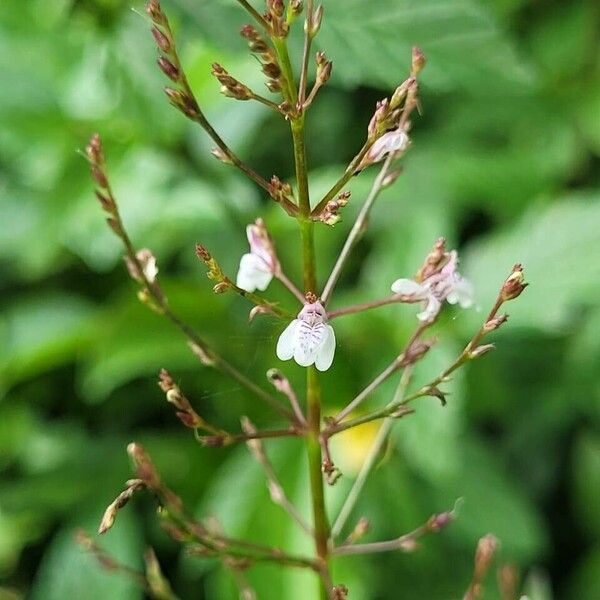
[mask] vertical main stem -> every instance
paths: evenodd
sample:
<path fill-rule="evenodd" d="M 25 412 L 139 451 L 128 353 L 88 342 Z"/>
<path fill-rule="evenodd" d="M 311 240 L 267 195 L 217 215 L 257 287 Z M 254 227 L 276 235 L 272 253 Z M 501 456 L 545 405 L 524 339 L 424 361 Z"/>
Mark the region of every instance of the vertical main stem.
<path fill-rule="evenodd" d="M 307 420 L 308 432 L 306 437 L 314 528 L 315 545 L 316 553 L 323 569 L 319 584 L 319 598 L 326 600 L 330 597 L 328 567 L 330 530 L 326 512 L 323 477 L 321 468 L 322 462 L 320 438 L 321 432 L 321 392 L 317 372 L 313 365 L 307 368 Z M 311 211 L 308 182 L 308 172 L 305 142 L 305 114 L 301 109 L 291 116 L 290 120 L 293 142 L 295 167 L 298 190 L 298 215 L 302 244 L 303 275 L 304 291 L 315 293 L 317 289 L 316 282 L 316 262 L 314 244 L 314 222 L 310 218 Z M 294 109 L 297 109 L 298 97 L 292 68 L 285 39 L 272 38 L 286 82 L 283 90 L 284 96 Z"/>

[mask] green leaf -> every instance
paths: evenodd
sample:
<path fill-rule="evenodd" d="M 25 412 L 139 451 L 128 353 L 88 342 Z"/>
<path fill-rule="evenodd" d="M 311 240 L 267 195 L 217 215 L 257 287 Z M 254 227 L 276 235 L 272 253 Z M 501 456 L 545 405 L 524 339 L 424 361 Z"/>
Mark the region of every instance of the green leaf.
<path fill-rule="evenodd" d="M 83 549 L 75 542 L 74 533 L 77 527 L 81 526 L 88 531 L 95 531 L 97 524 L 97 514 L 101 514 L 100 508 L 88 519 L 79 518 L 66 525 L 56 534 L 42 560 L 30 596 L 31 600 L 63 600 L 67 598 L 86 598 L 86 600 L 134 600 L 143 598 L 142 590 L 127 575 L 120 572 L 110 572 L 103 569 L 93 555 Z M 139 526 L 131 511 L 123 511 L 119 516 L 119 523 L 107 534 L 97 540 L 101 547 L 120 562 L 134 569 L 141 570 L 142 545 Z"/>
<path fill-rule="evenodd" d="M 598 305 L 600 296 L 600 231 L 597 225 L 600 219 L 600 202 L 597 194 L 589 193 L 571 196 L 548 207 L 537 206 L 529 210 L 519 222 L 510 228 L 479 241 L 469 248 L 464 261 L 464 272 L 474 283 L 478 305 L 485 311 L 491 307 L 503 281 L 509 273 L 513 264 L 519 262 L 524 265 L 526 280 L 531 284 L 521 296 L 505 307 L 511 316 L 509 326 L 537 328 L 553 332 L 563 331 L 577 320 L 583 308 Z M 470 327 L 482 319 L 482 315 L 471 310 L 469 318 Z"/>
<path fill-rule="evenodd" d="M 33 297 L 27 297 L 16 300 L 0 317 L 0 354 L 1 358 L 0 377 L 6 385 L 34 375 L 73 359 L 75 352 L 85 343 L 89 335 L 88 322 L 94 310 L 88 301 L 76 296 L 59 293 L 49 293 Z"/>
<path fill-rule="evenodd" d="M 422 77 L 425 84 L 445 91 L 464 88 L 475 94 L 484 86 L 487 94 L 506 85 L 527 87 L 531 82 L 531 74 L 518 57 L 508 41 L 503 38 L 490 13 L 482 4 L 473 1 L 451 2 L 444 0 L 424 0 L 418 3 L 394 0 L 382 0 L 369 6 L 367 11 L 362 0 L 333 0 L 326 4 L 324 22 L 316 42 L 334 62 L 334 73 L 347 85 L 371 84 L 386 87 L 397 85 L 408 71 L 412 46 L 419 46 L 429 60 Z"/>

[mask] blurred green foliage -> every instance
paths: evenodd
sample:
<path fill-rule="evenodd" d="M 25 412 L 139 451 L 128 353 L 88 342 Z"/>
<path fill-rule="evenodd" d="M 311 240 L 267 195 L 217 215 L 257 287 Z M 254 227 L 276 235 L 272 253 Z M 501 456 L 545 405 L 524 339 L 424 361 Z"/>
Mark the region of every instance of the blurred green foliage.
<path fill-rule="evenodd" d="M 325 0 L 325 21 L 317 44 L 334 62 L 334 76 L 309 115 L 309 151 L 314 195 L 331 183 L 361 143 L 374 103 L 406 76 L 412 44 L 420 45 L 429 59 L 422 85 L 423 116 L 414 122 L 413 145 L 398 183 L 382 195 L 366 234 L 339 286 L 335 306 L 385 295 L 393 279 L 413 273 L 434 239 L 443 234 L 463 252 L 463 271 L 475 282 L 479 311 L 448 311 L 439 330 L 440 342 L 417 373 L 417 384 L 446 365 L 477 326 L 512 263 L 523 261 L 531 286 L 510 308 L 511 322 L 495 336 L 499 348 L 454 379 L 447 408 L 425 399 L 414 416 L 399 423 L 383 463 L 373 474 L 355 514 L 371 518 L 373 540 L 401 534 L 464 497 L 460 518 L 440 535 L 427 538 L 417 553 L 338 560 L 334 572 L 361 599 L 457 599 L 467 585 L 477 538 L 491 531 L 502 540 L 501 561 L 518 565 L 531 600 L 598 598 L 600 583 L 600 388 L 598 384 L 600 305 L 600 6 L 596 0 L 463 0 Z M 2 294 L 0 324 L 0 598 L 142 598 L 126 577 L 105 573 L 71 541 L 76 526 L 92 530 L 129 473 L 124 447 L 132 439 L 145 443 L 167 481 L 199 514 L 219 516 L 227 531 L 302 550 L 308 544 L 270 501 L 261 474 L 244 449 L 201 449 L 175 419 L 154 381 L 159 367 L 169 367 L 202 414 L 230 429 L 244 412 L 264 426 L 273 420 L 243 389 L 198 365 L 175 330 L 139 304 L 120 260 L 121 248 L 104 224 L 83 159 L 76 152 L 96 129 L 103 134 L 114 187 L 135 244 L 154 249 L 172 306 L 257 381 L 275 361 L 273 347 L 281 325 L 267 317 L 247 325 L 247 307 L 239 297 L 213 296 L 193 253 L 193 243 L 201 240 L 232 274 L 245 247 L 243 225 L 263 214 L 291 277 L 299 276 L 296 225 L 236 172 L 221 166 L 209 155 L 210 141 L 165 102 L 148 24 L 122 0 L 3 0 L 0 4 L 0 260 Z M 178 31 L 184 64 L 204 109 L 227 141 L 261 173 L 293 179 L 286 125 L 261 107 L 221 98 L 209 68 L 215 59 L 242 80 L 260 87 L 260 73 L 236 31 L 247 19 L 233 0 L 164 0 Z M 414 310 L 396 305 L 337 322 L 339 346 L 334 366 L 323 379 L 327 412 L 338 409 L 388 363 L 414 325 Z M 217 564 L 187 557 L 156 525 L 150 498 L 133 501 L 102 543 L 125 563 L 140 569 L 143 546 L 152 545 L 181 598 L 235 598 L 235 587 Z M 295 441 L 270 443 L 269 451 L 292 498 L 308 510 L 304 452 Z M 306 573 L 261 566 L 249 574 L 260 598 L 306 599 Z M 374 175 L 368 170 L 352 182 L 353 195 L 342 225 L 317 232 L 322 282 Z M 333 447 L 346 476 L 328 493 L 332 512 L 342 503 L 371 430 L 367 428 Z M 387 402 L 394 381 L 370 398 L 370 407 Z M 285 367 L 301 390 L 300 368 Z M 485 598 L 497 598 L 492 576 Z M 285 292 L 274 287 L 273 297 L 287 303 Z"/>

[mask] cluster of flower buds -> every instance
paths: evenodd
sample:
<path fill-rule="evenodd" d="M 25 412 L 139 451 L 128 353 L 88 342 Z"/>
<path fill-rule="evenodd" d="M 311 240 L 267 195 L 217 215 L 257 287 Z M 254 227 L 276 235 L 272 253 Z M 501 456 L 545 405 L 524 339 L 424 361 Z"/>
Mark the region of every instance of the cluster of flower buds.
<path fill-rule="evenodd" d="M 267 8 L 267 11 L 264 16 L 265 20 L 270 26 L 272 35 L 277 38 L 286 38 L 289 32 L 289 25 L 283 0 L 267 0 L 266 4 Z"/>
<path fill-rule="evenodd" d="M 176 415 L 186 427 L 197 429 L 201 427 L 205 424 L 204 420 L 194 411 L 188 399 L 184 396 L 179 387 L 173 380 L 169 372 L 162 368 L 159 375 L 159 380 L 158 385 L 165 394 L 168 402 L 174 405 L 177 410 Z"/>
<path fill-rule="evenodd" d="M 330 226 L 337 224 L 342 218 L 339 213 L 340 209 L 347 205 L 351 195 L 351 191 L 344 191 L 338 195 L 337 199 L 329 201 L 323 211 L 317 216 L 318 220 Z"/>
<path fill-rule="evenodd" d="M 248 24 L 243 26 L 239 33 L 247 40 L 250 51 L 259 56 L 262 64 L 262 72 L 266 75 L 267 79 L 266 86 L 271 92 L 276 93 L 281 91 L 283 84 L 282 80 L 283 76 L 275 53 L 265 40 L 253 26 Z"/>
<path fill-rule="evenodd" d="M 291 185 L 286 182 L 282 182 L 278 176 L 273 175 L 269 183 L 269 194 L 272 199 L 283 207 L 286 212 L 292 216 L 297 216 L 297 206 L 292 202 L 289 199 L 293 197 L 293 191 Z"/>
<path fill-rule="evenodd" d="M 259 218 L 254 223 L 247 226 L 246 231 L 251 252 L 244 254 L 241 258 L 236 283 L 238 287 L 249 292 L 253 292 L 257 289 L 263 291 L 267 288 L 273 277 L 279 275 L 281 267 L 277 257 L 273 241 L 267 230 L 263 220 Z"/>
<path fill-rule="evenodd" d="M 324 52 L 320 51 L 316 53 L 316 76 L 314 85 L 310 93 L 304 102 L 302 108 L 305 109 L 311 105 L 319 89 L 326 84 L 330 77 L 332 72 L 332 61 L 328 60 Z"/>
<path fill-rule="evenodd" d="M 222 66 L 217 63 L 213 63 L 211 72 L 218 80 L 221 84 L 221 91 L 225 96 L 240 100 L 251 100 L 254 96 L 250 89 L 230 75 Z"/>
<path fill-rule="evenodd" d="M 105 162 L 101 139 L 98 134 L 94 134 L 86 147 L 85 153 L 90 165 L 90 172 L 99 189 L 96 190 L 95 194 L 103 210 L 108 214 L 107 223 L 112 230 L 118 235 L 122 235 L 122 228 L 119 221 L 117 207 L 111 193 L 109 184 L 105 169 Z"/>
<path fill-rule="evenodd" d="M 224 293 L 231 285 L 231 283 L 225 275 L 217 261 L 212 256 L 205 247 L 200 244 L 196 244 L 196 255 L 206 266 L 208 270 L 207 273 L 207 277 L 217 282 L 213 288 L 214 293 Z"/>
<path fill-rule="evenodd" d="M 444 239 L 439 239 L 428 256 L 414 279 L 398 279 L 390 286 L 393 292 L 407 298 L 408 302 L 422 301 L 425 305 L 424 310 L 417 315 L 418 320 L 428 323 L 432 322 L 437 316 L 445 299 L 450 304 L 458 304 L 463 308 L 469 308 L 473 303 L 473 291 L 471 283 L 460 275 L 457 269 L 458 265 L 458 256 L 456 250 L 446 252 Z"/>
<path fill-rule="evenodd" d="M 146 6 L 146 11 L 153 23 L 151 31 L 159 53 L 157 63 L 162 72 L 177 86 L 176 88 L 166 87 L 165 92 L 170 102 L 174 106 L 189 118 L 196 118 L 200 113 L 200 109 L 190 90 L 181 68 L 170 26 L 167 18 L 162 9 L 158 0 L 149 0 Z"/>

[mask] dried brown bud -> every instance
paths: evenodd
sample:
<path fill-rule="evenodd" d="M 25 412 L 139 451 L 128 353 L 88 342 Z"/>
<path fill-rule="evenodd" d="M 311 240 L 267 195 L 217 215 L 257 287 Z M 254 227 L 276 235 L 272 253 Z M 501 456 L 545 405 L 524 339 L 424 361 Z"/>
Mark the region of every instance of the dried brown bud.
<path fill-rule="evenodd" d="M 446 396 L 446 393 L 442 391 L 437 387 L 433 387 L 426 390 L 426 394 L 429 396 L 435 397 L 439 399 L 443 407 L 447 404 Z"/>
<path fill-rule="evenodd" d="M 104 164 L 104 158 L 102 144 L 101 139 L 98 133 L 95 133 L 91 138 L 86 148 L 86 154 L 88 158 L 92 164 Z"/>
<path fill-rule="evenodd" d="M 319 51 L 316 55 L 317 70 L 316 71 L 317 84 L 320 86 L 324 85 L 329 79 L 331 75 L 332 69 L 332 61 L 327 60 L 326 56 L 324 52 Z"/>
<path fill-rule="evenodd" d="M 108 188 L 108 181 L 105 174 L 102 169 L 95 164 L 91 165 L 91 173 L 93 178 L 100 187 L 104 189 Z"/>
<path fill-rule="evenodd" d="M 248 40 L 248 45 L 250 49 L 253 53 L 263 54 L 269 52 L 269 47 L 266 42 L 258 32 L 253 26 L 248 24 L 243 26 L 240 31 L 240 33 L 244 38 Z"/>
<path fill-rule="evenodd" d="M 105 220 L 110 228 L 117 236 L 121 237 L 123 234 L 123 232 L 119 223 L 117 219 L 110 217 Z"/>
<path fill-rule="evenodd" d="M 125 490 L 119 494 L 115 500 L 107 507 L 102 518 L 98 531 L 99 534 L 102 534 L 109 530 L 114 524 L 118 511 L 126 505 L 135 493 L 146 486 L 145 482 L 140 479 L 134 479 L 127 482 L 127 486 Z"/>
<path fill-rule="evenodd" d="M 310 291 L 307 291 L 305 295 L 306 302 L 310 304 L 317 302 L 317 295 Z"/>
<path fill-rule="evenodd" d="M 166 18 L 160 6 L 159 0 L 150 0 L 146 6 L 146 12 L 155 23 L 163 26 L 166 22 Z"/>
<path fill-rule="evenodd" d="M 113 201 L 110 197 L 104 195 L 97 191 L 96 190 L 95 194 L 100 203 L 103 210 L 113 215 L 116 207 Z"/>
<path fill-rule="evenodd" d="M 159 49 L 165 53 L 169 53 L 172 48 L 172 42 L 167 35 L 161 31 L 158 27 L 154 26 L 151 30 L 152 34 L 154 38 L 155 42 Z"/>
<path fill-rule="evenodd" d="M 222 66 L 217 63 L 213 63 L 211 72 L 218 80 L 222 84 L 221 91 L 225 96 L 241 100 L 250 100 L 253 96 L 253 95 L 250 89 L 230 75 Z"/>
<path fill-rule="evenodd" d="M 224 293 L 231 287 L 229 283 L 227 282 L 222 281 L 213 286 L 213 292 L 216 294 L 220 294 Z"/>
<path fill-rule="evenodd" d="M 269 62 L 262 65 L 261 69 L 264 74 L 271 79 L 278 80 L 281 75 L 281 71 L 280 66 L 273 62 Z"/>
<path fill-rule="evenodd" d="M 176 66 L 167 59 L 163 57 L 159 57 L 157 60 L 157 64 L 166 76 L 173 81 L 176 82 L 180 79 L 180 73 Z"/>
<path fill-rule="evenodd" d="M 139 443 L 130 443 L 127 447 L 127 451 L 135 466 L 138 478 L 148 487 L 151 489 L 156 489 L 160 487 L 160 479 L 155 467 L 145 449 Z"/>
<path fill-rule="evenodd" d="M 521 294 L 528 284 L 524 282 L 524 276 L 522 264 L 514 264 L 511 275 L 507 278 L 502 287 L 500 296 L 501 296 L 502 301 L 507 301 L 516 298 Z"/>

